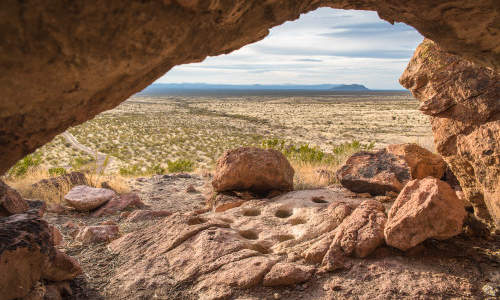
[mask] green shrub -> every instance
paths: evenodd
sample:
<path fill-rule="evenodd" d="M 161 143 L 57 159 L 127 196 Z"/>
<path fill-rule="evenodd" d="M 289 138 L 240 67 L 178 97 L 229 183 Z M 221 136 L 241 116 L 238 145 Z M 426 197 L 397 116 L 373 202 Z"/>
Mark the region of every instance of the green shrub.
<path fill-rule="evenodd" d="M 194 162 L 189 160 L 183 159 L 178 159 L 174 161 L 167 161 L 168 169 L 168 171 L 172 173 L 177 172 L 190 172 L 194 170 Z"/>
<path fill-rule="evenodd" d="M 166 170 L 158 164 L 157 164 L 148 168 L 147 173 L 152 174 L 158 175 L 163 174 L 164 174 Z"/>
<path fill-rule="evenodd" d="M 127 176 L 141 175 L 143 173 L 141 169 L 140 169 L 138 165 L 130 165 L 132 166 L 121 167 L 119 171 L 120 175 Z"/>
<path fill-rule="evenodd" d="M 24 176 L 30 168 L 38 167 L 41 163 L 41 155 L 37 154 L 29 154 L 22 159 L 17 162 L 8 172 L 9 176 L 18 177 Z"/>
<path fill-rule="evenodd" d="M 61 176 L 65 174 L 66 174 L 66 169 L 65 169 L 61 167 L 52 167 L 54 168 L 49 168 L 48 171 L 50 176 Z"/>

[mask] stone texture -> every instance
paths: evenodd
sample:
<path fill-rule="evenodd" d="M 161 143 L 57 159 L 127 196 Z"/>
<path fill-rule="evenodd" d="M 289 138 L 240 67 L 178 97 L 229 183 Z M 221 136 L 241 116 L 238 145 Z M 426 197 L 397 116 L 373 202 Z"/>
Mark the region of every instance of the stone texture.
<path fill-rule="evenodd" d="M 437 151 L 441 154 L 458 180 L 465 196 L 473 204 L 475 215 L 485 222 L 500 228 L 500 159 L 500 74 L 493 70 L 473 63 L 458 56 L 449 54 L 445 52 L 430 40 L 425 40 L 417 49 L 400 80 L 401 84 L 410 90 L 420 102 L 420 110 L 430 116 Z"/>
<path fill-rule="evenodd" d="M 431 0 L 387 1 L 310 0 L 306 1 L 287 0 L 283 1 L 175 1 L 171 0 L 130 3 L 121 1 L 114 1 L 96 5 L 79 0 L 68 5 L 65 1 L 57 0 L 48 5 L 38 5 L 36 1 L 21 2 L 10 0 L 1 3 L 0 9 L 3 13 L 0 25 L 5 44 L 0 55 L 0 64 L 4 71 L 0 77 L 1 98 L 9 100 L 0 102 L 0 130 L 1 152 L 0 173 L 4 172 L 18 160 L 69 127 L 82 123 L 102 111 L 112 108 L 133 94 L 143 89 L 176 65 L 201 61 L 208 56 L 225 54 L 263 38 L 269 33 L 268 29 L 321 6 L 346 9 L 375 10 L 381 18 L 391 22 L 404 22 L 414 27 L 423 35 L 437 42 L 445 49 L 499 70 L 500 52 L 498 44 L 498 23 L 499 9 L 496 0 L 486 0 L 463 2 L 448 0 L 437 2 Z"/>
<path fill-rule="evenodd" d="M 391 208 L 388 215 L 388 220 L 384 231 L 385 239 L 387 244 L 402 250 L 407 250 L 417 245 L 428 238 L 445 239 L 452 237 L 462 232 L 462 227 L 466 214 L 463 203 L 456 195 L 455 191 L 446 183 L 435 178 L 428 177 L 424 179 L 410 181 L 401 192 Z"/>
<path fill-rule="evenodd" d="M 75 238 L 75 239 L 83 244 L 87 244 L 108 242 L 113 240 L 119 237 L 119 227 L 116 225 L 97 225 L 93 226 L 88 226 L 81 228 Z"/>
<path fill-rule="evenodd" d="M 388 153 L 386 149 L 375 152 L 370 152 L 364 151 L 356 153 L 350 157 L 343 166 L 339 168 L 336 174 L 339 181 L 343 186 L 356 193 L 369 193 L 373 195 L 385 195 L 387 191 L 399 192 L 410 179 L 410 170 L 405 160 L 398 156 Z"/>
<path fill-rule="evenodd" d="M 9 299 L 26 297 L 36 282 L 42 279 L 55 281 L 72 279 L 82 272 L 78 263 L 70 257 L 54 248 L 50 229 L 47 223 L 35 214 L 18 214 L 4 218 L 0 218 L 0 275 L 0 291 L 2 291 L 2 299 Z"/>
<path fill-rule="evenodd" d="M 217 162 L 215 174 L 212 183 L 214 190 L 218 192 L 229 191 L 250 191 L 255 193 L 266 194 L 273 190 L 285 191 L 293 190 L 293 181 L 294 171 L 287 159 L 281 152 L 271 149 L 264 149 L 249 147 L 243 147 L 226 151 Z"/>
<path fill-rule="evenodd" d="M 384 243 L 384 229 L 387 219 L 384 206 L 376 200 L 366 200 L 359 205 L 335 230 L 332 242 L 322 261 L 322 265 L 324 269 L 329 271 L 345 267 L 344 262 L 345 257 L 350 256 L 361 257 L 365 257 L 372 253 L 375 249 Z"/>
<path fill-rule="evenodd" d="M 73 187 L 79 185 L 89 185 L 86 176 L 81 172 L 72 172 L 70 173 L 59 176 L 41 180 L 38 182 L 32 185 L 34 189 L 46 187 L 51 188 L 59 189 L 63 187 Z"/>
<path fill-rule="evenodd" d="M 158 218 L 163 218 L 168 216 L 172 214 L 172 212 L 164 210 L 137 210 L 132 212 L 126 217 L 126 221 L 131 222 L 136 222 L 141 221 L 150 220 Z"/>
<path fill-rule="evenodd" d="M 29 206 L 27 202 L 22 197 L 18 192 L 10 187 L 1 180 L 0 181 L 0 217 L 4 216 L 8 216 L 14 214 L 22 213 L 28 210 Z"/>
<path fill-rule="evenodd" d="M 315 268 L 298 264 L 290 263 L 276 263 L 271 269 L 265 276 L 263 280 L 263 286 L 287 286 L 308 281 L 311 277 Z"/>
<path fill-rule="evenodd" d="M 109 215 L 116 214 L 126 209 L 139 208 L 144 208 L 146 204 L 144 204 L 136 193 L 126 193 L 124 194 L 116 195 L 107 202 L 102 206 L 98 208 L 95 212 L 94 211 L 91 216 L 98 217 L 105 215 Z"/>
<path fill-rule="evenodd" d="M 391 153 L 404 159 L 410 169 L 410 173 L 411 179 L 422 179 L 429 176 L 441 179 L 445 173 L 447 166 L 442 157 L 427 150 L 413 143 L 408 143 L 406 144 L 393 144 L 386 147 L 388 153 Z"/>
<path fill-rule="evenodd" d="M 64 198 L 67 203 L 74 208 L 79 211 L 90 211 L 95 209 L 106 203 L 116 195 L 112 190 L 105 189 L 101 188 L 96 188 L 80 185 L 73 188 L 66 194 Z"/>

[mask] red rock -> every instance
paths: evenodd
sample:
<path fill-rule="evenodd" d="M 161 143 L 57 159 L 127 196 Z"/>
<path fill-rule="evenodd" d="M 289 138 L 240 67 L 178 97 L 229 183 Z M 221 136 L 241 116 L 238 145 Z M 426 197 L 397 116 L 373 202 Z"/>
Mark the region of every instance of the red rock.
<path fill-rule="evenodd" d="M 25 212 L 29 209 L 29 205 L 22 197 L 18 192 L 10 187 L 2 181 L 0 179 L 0 216 L 8 216 L 13 214 L 17 214 Z"/>
<path fill-rule="evenodd" d="M 53 245 L 55 246 L 59 246 L 63 241 L 63 237 L 61 233 L 57 227 L 51 224 L 49 225 L 49 229 L 51 232 L 51 240 Z"/>
<path fill-rule="evenodd" d="M 322 262 L 323 269 L 328 270 L 333 270 L 344 267 L 344 260 L 346 256 L 366 257 L 378 247 L 384 243 L 384 229 L 387 219 L 384 206 L 379 202 L 375 200 L 365 200 L 334 230 L 333 240 Z"/>
<path fill-rule="evenodd" d="M 395 201 L 389 212 L 388 219 L 384 232 L 385 238 L 387 244 L 402 250 L 407 250 L 417 245 L 428 238 L 443 239 L 447 239 L 460 233 L 466 213 L 463 202 L 458 199 L 453 189 L 446 183 L 435 178 L 429 177 L 421 180 L 413 180 L 408 183 Z"/>
<path fill-rule="evenodd" d="M 467 200 L 471 202 L 474 207 L 474 213 L 482 221 L 494 227 L 500 228 L 500 124 L 499 116 L 500 106 L 500 73 L 482 65 L 476 64 L 466 59 L 449 53 L 430 40 L 425 39 L 416 50 L 404 73 L 400 79 L 400 83 L 405 87 L 411 90 L 412 94 L 420 101 L 420 110 L 425 114 L 429 114 L 438 153 L 443 157 L 458 180 Z"/>
<path fill-rule="evenodd" d="M 88 226 L 80 229 L 75 239 L 75 240 L 79 241 L 83 244 L 97 243 L 108 242 L 115 239 L 119 237 L 119 227 L 115 225 L 98 225 L 96 226 Z"/>
<path fill-rule="evenodd" d="M 440 155 L 435 154 L 424 148 L 412 143 L 405 144 L 393 144 L 386 147 L 388 153 L 391 153 L 404 159 L 409 167 L 411 179 L 421 179 L 430 176 L 441 179 L 445 173 L 447 166 L 445 162 Z"/>
<path fill-rule="evenodd" d="M 267 193 L 273 190 L 288 191 L 293 190 L 293 181 L 294 171 L 289 162 L 281 152 L 275 150 L 246 147 L 243 147 L 225 152 L 222 157 L 218 160 L 214 177 L 212 181 L 212 184 L 216 192 L 230 191 L 234 190 L 239 191 L 249 191 L 260 194 Z"/>
<path fill-rule="evenodd" d="M 136 193 L 128 193 L 124 194 L 116 195 L 107 202 L 102 206 L 92 213 L 92 216 L 99 217 L 105 215 L 109 215 L 116 214 L 123 210 L 133 208 L 142 208 L 146 206 L 144 204 Z"/>
<path fill-rule="evenodd" d="M 26 296 L 37 282 L 41 279 L 52 280 L 67 280 L 73 278 L 82 272 L 81 268 L 77 262 L 65 254 L 60 252 L 54 247 L 51 232 L 47 223 L 35 214 L 18 214 L 4 218 L 0 218 L 0 264 L 0 289 L 2 299 L 7 299 L 20 298 Z"/>
<path fill-rule="evenodd" d="M 383 195 L 387 192 L 391 191 L 395 192 L 399 192 L 410 179 L 410 170 L 404 159 L 388 152 L 384 149 L 377 152 L 370 152 L 364 151 L 356 153 L 349 158 L 343 166 L 339 168 L 336 174 L 338 179 L 343 186 L 352 191 L 358 193 L 369 193 L 372 195 Z"/>
<path fill-rule="evenodd" d="M 58 214 L 62 214 L 66 212 L 66 208 L 63 206 L 59 204 L 56 204 L 52 203 L 48 205 L 47 210 L 49 212 Z"/>
<path fill-rule="evenodd" d="M 265 276 L 263 280 L 263 286 L 284 286 L 291 285 L 308 281 L 311 277 L 313 273 L 314 269 L 313 267 L 296 264 L 288 263 L 276 263 L 271 269 Z"/>
<path fill-rule="evenodd" d="M 126 219 L 126 221 L 131 222 L 135 222 L 154 219 L 157 218 L 163 218 L 171 215 L 173 213 L 172 212 L 164 210 L 137 210 L 133 212 L 129 214 L 129 215 Z"/>
<path fill-rule="evenodd" d="M 115 192 L 111 190 L 100 188 L 93 188 L 88 186 L 80 185 L 73 188 L 66 194 L 64 198 L 67 203 L 79 211 L 89 211 L 97 208 L 109 201 L 109 200 L 115 196 Z"/>

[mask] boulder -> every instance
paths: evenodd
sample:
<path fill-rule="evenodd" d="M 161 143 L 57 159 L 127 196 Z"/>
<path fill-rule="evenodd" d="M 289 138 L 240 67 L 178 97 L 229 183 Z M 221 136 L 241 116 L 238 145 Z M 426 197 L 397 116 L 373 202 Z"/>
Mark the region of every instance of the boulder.
<path fill-rule="evenodd" d="M 30 208 L 28 204 L 22 196 L 15 190 L 10 187 L 1 180 L 0 181 L 0 217 L 5 216 L 9 216 L 13 214 L 17 214 L 25 212 Z"/>
<path fill-rule="evenodd" d="M 64 198 L 68 204 L 74 208 L 79 211 L 88 211 L 93 210 L 99 207 L 113 198 L 116 194 L 114 191 L 106 189 L 100 188 L 95 188 L 83 185 L 78 185 L 73 188 L 66 194 Z"/>
<path fill-rule="evenodd" d="M 445 173 L 447 166 L 445 162 L 440 155 L 435 154 L 428 150 L 413 143 L 408 143 L 406 144 L 393 144 L 386 147 L 387 152 L 400 157 L 404 159 L 410 169 L 410 175 L 411 179 L 421 179 L 430 176 L 441 179 Z"/>
<path fill-rule="evenodd" d="M 308 281 L 311 277 L 315 268 L 293 263 L 276 263 L 271 269 L 265 276 L 263 280 L 263 286 L 285 286 L 292 285 Z"/>
<path fill-rule="evenodd" d="M 463 202 L 457 197 L 455 192 L 448 184 L 433 177 L 428 177 L 423 179 L 418 179 L 410 181 L 403 189 L 391 208 L 388 215 L 388 220 L 384 230 L 385 240 L 387 244 L 402 250 L 406 250 L 415 246 L 429 238 L 441 239 L 447 239 L 460 233 L 466 213 Z"/>
<path fill-rule="evenodd" d="M 82 269 L 76 261 L 67 255 L 54 248 L 52 235 L 49 225 L 36 214 L 28 213 L 14 215 L 4 218 L 0 218 L 0 275 L 0 288 L 2 299 L 11 299 L 25 297 L 33 287 L 35 283 L 42 279 L 54 281 L 71 279 L 82 273 Z"/>
<path fill-rule="evenodd" d="M 375 200 L 365 200 L 334 230 L 332 242 L 322 261 L 322 268 L 329 271 L 344 267 L 344 259 L 348 256 L 353 256 L 362 258 L 367 256 L 372 253 L 375 249 L 384 243 L 384 229 L 387 219 L 384 206 L 379 202 Z"/>
<path fill-rule="evenodd" d="M 358 193 L 369 193 L 373 195 L 385 195 L 385 193 L 390 191 L 398 193 L 411 178 L 410 168 L 404 159 L 389 152 L 385 149 L 375 152 L 370 152 L 364 151 L 356 153 L 350 157 L 343 166 L 339 168 L 336 174 L 339 181 L 343 186 L 352 191 Z"/>
<path fill-rule="evenodd" d="M 225 152 L 222 157 L 218 160 L 214 177 L 212 183 L 214 190 L 218 192 L 229 191 L 249 191 L 260 194 L 265 194 L 274 190 L 285 191 L 289 191 L 293 189 L 293 181 L 294 171 L 287 159 L 281 152 L 271 149 L 264 149 L 249 147 L 242 147 Z"/>
<path fill-rule="evenodd" d="M 400 80 L 401 84 L 410 90 L 420 103 L 419 109 L 425 114 L 429 115 L 438 152 L 448 164 L 452 172 L 458 180 L 467 200 L 472 203 L 475 215 L 482 221 L 500 229 L 500 87 L 500 73 L 489 68 L 474 63 L 461 57 L 449 53 L 430 40 L 425 39 L 418 47 Z"/>
<path fill-rule="evenodd" d="M 109 215 L 116 214 L 126 209 L 137 208 L 142 208 L 146 206 L 141 200 L 139 196 L 135 193 L 126 193 L 124 194 L 116 195 L 107 202 L 102 206 L 92 213 L 92 216 L 99 217 L 105 215 Z"/>
<path fill-rule="evenodd" d="M 83 244 L 88 244 L 108 242 L 115 239 L 119 237 L 119 227 L 116 225 L 97 225 L 95 226 L 87 226 L 80 229 L 75 239 Z"/>

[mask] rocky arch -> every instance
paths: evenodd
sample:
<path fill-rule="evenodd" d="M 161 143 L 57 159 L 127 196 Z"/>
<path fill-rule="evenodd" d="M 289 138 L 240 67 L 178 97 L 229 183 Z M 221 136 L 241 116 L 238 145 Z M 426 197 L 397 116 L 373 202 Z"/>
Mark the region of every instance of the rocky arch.
<path fill-rule="evenodd" d="M 441 49 L 492 69 L 495 74 L 500 70 L 500 5 L 497 0 L 462 1 L 450 0 L 439 1 L 429 0 L 277 0 L 255 1 L 210 0 L 92 1 L 77 0 L 73 1 L 7 0 L 0 3 L 0 31 L 2 38 L 0 46 L 0 65 L 3 71 L 0 75 L 0 173 L 4 172 L 19 159 L 47 142 L 70 126 L 79 124 L 106 110 L 114 107 L 136 92 L 140 91 L 175 65 L 203 60 L 205 57 L 227 53 L 263 38 L 268 34 L 268 29 L 319 7 L 326 7 L 377 11 L 381 18 L 390 22 L 403 22 L 414 27 L 424 36 L 436 42 Z M 484 192 L 480 186 L 484 180 L 476 176 L 474 187 L 479 193 Z M 479 158 L 472 156 L 466 162 L 477 162 Z M 494 139 L 498 145 L 498 131 L 493 131 Z M 490 193 L 494 198 L 498 191 L 497 187 Z M 499 180 L 497 176 L 489 181 Z"/>

